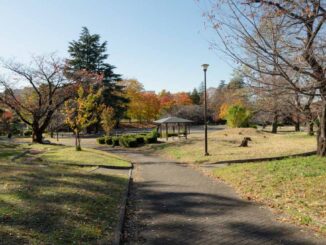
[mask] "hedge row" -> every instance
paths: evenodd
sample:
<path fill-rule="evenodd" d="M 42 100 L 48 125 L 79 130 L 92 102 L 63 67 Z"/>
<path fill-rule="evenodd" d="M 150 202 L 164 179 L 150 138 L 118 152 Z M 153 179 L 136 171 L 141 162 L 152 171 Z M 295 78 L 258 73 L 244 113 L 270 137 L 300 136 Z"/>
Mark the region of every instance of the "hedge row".
<path fill-rule="evenodd" d="M 98 138 L 97 139 L 98 144 L 105 144 L 115 146 L 132 147 L 136 147 L 140 146 L 144 144 L 157 143 L 157 139 L 158 135 L 156 130 L 153 130 L 153 131 L 147 134 L 124 135 L 120 136 L 106 136 Z"/>

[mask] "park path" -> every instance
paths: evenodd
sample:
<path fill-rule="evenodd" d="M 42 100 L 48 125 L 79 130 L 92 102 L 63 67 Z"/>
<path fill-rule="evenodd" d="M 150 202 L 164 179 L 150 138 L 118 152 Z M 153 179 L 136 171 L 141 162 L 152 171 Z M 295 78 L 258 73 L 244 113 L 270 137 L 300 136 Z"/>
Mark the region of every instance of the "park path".
<path fill-rule="evenodd" d="M 133 175 L 134 180 L 131 189 L 131 193 L 125 226 L 124 244 L 235 244 L 326 244 L 325 240 L 315 238 L 312 234 L 308 234 L 291 225 L 276 222 L 272 213 L 267 209 L 241 199 L 237 196 L 233 190 L 225 184 L 208 177 L 193 168 L 157 157 L 138 152 L 131 152 L 127 150 L 114 150 L 114 154 L 119 154 L 132 160 L 135 164 L 135 169 Z"/>

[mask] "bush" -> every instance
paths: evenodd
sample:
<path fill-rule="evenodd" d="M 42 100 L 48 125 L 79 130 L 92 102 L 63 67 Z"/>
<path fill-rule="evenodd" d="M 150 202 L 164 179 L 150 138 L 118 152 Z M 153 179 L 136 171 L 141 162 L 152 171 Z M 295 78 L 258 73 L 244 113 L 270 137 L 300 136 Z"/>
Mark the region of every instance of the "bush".
<path fill-rule="evenodd" d="M 138 145 L 136 137 L 132 136 L 125 135 L 127 136 L 123 136 L 119 137 L 119 143 L 121 146 L 128 147 L 137 147 Z"/>
<path fill-rule="evenodd" d="M 109 137 L 107 136 L 98 138 L 97 141 L 100 144 L 106 144 L 114 146 L 132 147 L 136 147 L 144 144 L 151 143 L 157 143 L 158 133 L 156 129 L 147 134 L 127 135 Z"/>
<path fill-rule="evenodd" d="M 112 138 L 110 137 L 106 137 L 105 139 L 105 143 L 108 145 L 112 145 Z"/>
<path fill-rule="evenodd" d="M 148 144 L 153 143 L 157 143 L 157 139 L 159 135 L 159 132 L 158 134 L 157 129 L 155 129 L 153 130 L 145 136 L 145 143 Z"/>
<path fill-rule="evenodd" d="M 239 105 L 236 105 L 232 106 L 228 109 L 226 117 L 227 121 L 227 125 L 232 128 L 244 127 L 248 127 L 249 123 L 248 122 L 252 115 L 252 114 L 248 109 L 243 106 Z"/>
<path fill-rule="evenodd" d="M 28 130 L 24 131 L 23 135 L 26 137 L 28 137 L 32 136 L 32 131 L 31 130 Z"/>
<path fill-rule="evenodd" d="M 135 137 L 138 144 L 139 145 L 141 145 L 145 143 L 145 137 L 147 136 L 141 135 L 136 135 Z"/>
<path fill-rule="evenodd" d="M 116 137 L 112 137 L 112 146 L 119 146 L 120 145 L 119 142 L 119 137 L 115 136 Z"/>
<path fill-rule="evenodd" d="M 106 143 L 105 138 L 106 137 L 101 137 L 97 138 L 97 143 L 100 144 L 105 144 Z"/>

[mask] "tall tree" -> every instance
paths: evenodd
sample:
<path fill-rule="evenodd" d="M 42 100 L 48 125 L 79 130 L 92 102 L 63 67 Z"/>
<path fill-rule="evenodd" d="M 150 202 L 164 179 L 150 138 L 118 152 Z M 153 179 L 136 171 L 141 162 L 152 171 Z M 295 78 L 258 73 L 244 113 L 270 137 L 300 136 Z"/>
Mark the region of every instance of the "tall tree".
<path fill-rule="evenodd" d="M 320 125 L 317 137 L 317 153 L 321 156 L 326 156 L 326 62 L 325 58 L 326 48 L 325 44 L 326 34 L 326 5 L 325 1 L 312 0 L 302 1 L 262 0 L 229 0 L 227 1 L 212 1 L 212 7 L 207 13 L 208 20 L 211 22 L 218 35 L 220 42 L 215 45 L 216 49 L 222 47 L 223 51 L 236 61 L 248 67 L 258 74 L 267 74 L 278 77 L 282 77 L 286 82 L 285 88 L 296 91 L 302 94 L 307 94 L 311 95 L 311 91 L 316 91 L 317 95 L 322 100 L 320 113 L 319 111 Z M 269 81 L 263 81 L 265 84 Z"/>
<path fill-rule="evenodd" d="M 21 120 L 32 128 L 33 134 L 33 142 L 42 143 L 42 134 L 48 126 L 54 113 L 63 105 L 65 101 L 72 97 L 75 91 L 75 85 L 66 80 L 63 74 L 63 67 L 61 61 L 53 56 L 49 57 L 40 57 L 34 57 L 30 66 L 12 62 L 4 62 L 4 68 L 10 72 L 9 78 L 0 80 L 0 85 L 2 85 L 4 92 L 0 93 L 0 101 L 12 110 Z M 20 84 L 28 84 L 25 88 L 22 89 L 16 86 L 18 80 Z"/>
<path fill-rule="evenodd" d="M 126 109 L 127 100 L 122 94 L 123 87 L 120 83 L 121 79 L 121 75 L 115 73 L 114 71 L 115 67 L 107 62 L 108 54 L 106 53 L 107 49 L 107 41 L 101 42 L 100 39 L 100 35 L 96 34 L 90 34 L 89 30 L 84 26 L 78 40 L 70 42 L 68 50 L 70 56 L 66 64 L 66 73 L 68 77 L 75 76 L 75 74 L 81 70 L 85 70 L 89 72 L 100 74 L 103 76 L 100 86 L 102 90 L 101 103 L 111 107 L 115 110 L 115 116 L 117 120 L 121 119 Z"/>
<path fill-rule="evenodd" d="M 195 88 L 194 88 L 190 96 L 191 99 L 193 104 L 198 105 L 200 104 L 200 100 L 201 98 L 199 93 L 197 89 Z"/>

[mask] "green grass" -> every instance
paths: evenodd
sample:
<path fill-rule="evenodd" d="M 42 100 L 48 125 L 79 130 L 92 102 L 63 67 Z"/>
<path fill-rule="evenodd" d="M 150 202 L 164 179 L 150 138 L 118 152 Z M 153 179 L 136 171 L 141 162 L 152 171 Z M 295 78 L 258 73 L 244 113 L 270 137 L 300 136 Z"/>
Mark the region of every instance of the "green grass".
<path fill-rule="evenodd" d="M 130 162 L 127 161 L 119 157 L 109 153 L 94 149 L 85 148 L 81 151 L 76 151 L 74 147 L 57 145 L 48 145 L 32 144 L 30 148 L 40 152 L 36 156 L 41 158 L 42 160 L 50 163 L 70 165 L 78 165 L 111 166 L 126 167 L 130 167 Z"/>
<path fill-rule="evenodd" d="M 22 147 L 18 145 L 11 144 L 7 142 L 3 141 L 0 141 L 0 161 L 6 161 L 10 160 L 10 159 L 18 154 L 23 152 L 23 147 Z"/>
<path fill-rule="evenodd" d="M 213 173 L 216 177 L 223 179 L 237 189 L 244 197 L 258 201 L 268 205 L 272 207 L 286 215 L 287 219 L 295 223 L 307 226 L 314 230 L 326 236 L 326 159 L 315 156 L 310 157 L 304 157 L 287 159 L 279 161 L 260 163 L 244 164 L 232 165 L 228 167 L 215 169 Z"/>
<path fill-rule="evenodd" d="M 282 132 L 279 134 L 272 134 L 248 128 L 243 128 L 241 129 L 231 129 L 221 130 L 213 132 L 209 132 L 208 137 L 208 146 L 209 156 L 204 156 L 204 140 L 203 133 L 190 134 L 188 140 L 178 140 L 151 146 L 151 151 L 156 154 L 183 162 L 192 163 L 212 163 L 220 161 L 267 157 L 283 156 L 307 152 L 316 150 L 316 138 L 312 136 L 307 136 L 306 132 L 301 132 L 297 133 L 293 132 Z M 239 147 L 240 144 L 244 137 L 249 137 L 253 140 L 249 142 L 249 147 Z"/>
<path fill-rule="evenodd" d="M 123 192 L 126 186 L 127 178 L 120 176 L 95 174 L 85 171 L 87 169 L 55 165 L 44 167 L 34 165 L 12 164 L 0 164 L 0 243 L 8 245 L 25 244 L 97 244 L 101 243 L 106 244 L 112 241 L 114 229 L 117 223 L 119 208 Z"/>

